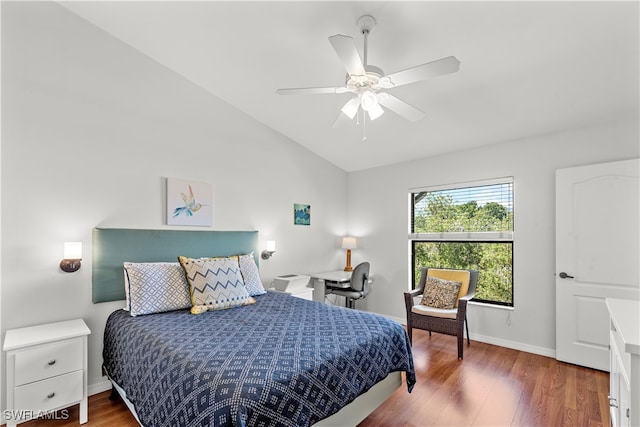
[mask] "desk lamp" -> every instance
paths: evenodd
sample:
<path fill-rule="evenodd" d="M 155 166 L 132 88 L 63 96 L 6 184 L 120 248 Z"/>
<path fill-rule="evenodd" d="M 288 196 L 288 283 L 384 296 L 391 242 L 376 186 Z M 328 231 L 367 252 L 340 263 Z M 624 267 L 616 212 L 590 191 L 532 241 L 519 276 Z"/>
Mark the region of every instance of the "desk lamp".
<path fill-rule="evenodd" d="M 342 249 L 347 249 L 346 256 L 346 265 L 344 271 L 350 272 L 354 270 L 351 265 L 351 249 L 357 248 L 357 241 L 355 237 L 343 237 L 342 244 Z"/>

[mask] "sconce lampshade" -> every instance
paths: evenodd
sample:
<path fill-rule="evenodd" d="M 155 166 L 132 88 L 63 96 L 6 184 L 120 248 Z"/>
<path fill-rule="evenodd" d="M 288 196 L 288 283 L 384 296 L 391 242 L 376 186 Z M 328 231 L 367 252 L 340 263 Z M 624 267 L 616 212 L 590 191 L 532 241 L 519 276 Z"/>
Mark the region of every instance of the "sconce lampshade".
<path fill-rule="evenodd" d="M 270 240 L 266 242 L 266 250 L 270 252 L 275 252 L 276 250 L 276 241 L 272 240 Z"/>
<path fill-rule="evenodd" d="M 63 259 L 60 263 L 60 267 L 63 271 L 68 272 L 74 272 L 78 270 L 81 265 L 82 253 L 82 242 L 65 242 L 64 244 Z"/>
<path fill-rule="evenodd" d="M 64 252 L 63 259 L 82 259 L 82 242 L 64 242 Z"/>
<path fill-rule="evenodd" d="M 265 248 L 266 249 L 262 251 L 261 256 L 262 259 L 266 260 L 270 258 L 276 250 L 276 242 L 273 240 L 268 240 L 270 241 L 266 241 Z"/>

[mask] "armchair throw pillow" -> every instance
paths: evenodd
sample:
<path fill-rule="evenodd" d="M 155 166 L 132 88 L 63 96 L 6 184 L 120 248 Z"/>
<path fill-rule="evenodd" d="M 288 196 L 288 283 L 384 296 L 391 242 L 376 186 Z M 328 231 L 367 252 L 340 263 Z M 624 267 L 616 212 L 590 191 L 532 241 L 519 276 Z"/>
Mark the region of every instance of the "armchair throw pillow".
<path fill-rule="evenodd" d="M 425 287 L 421 304 L 430 307 L 444 309 L 453 309 L 458 297 L 458 293 L 462 282 L 446 280 L 431 276 L 427 276 Z"/>

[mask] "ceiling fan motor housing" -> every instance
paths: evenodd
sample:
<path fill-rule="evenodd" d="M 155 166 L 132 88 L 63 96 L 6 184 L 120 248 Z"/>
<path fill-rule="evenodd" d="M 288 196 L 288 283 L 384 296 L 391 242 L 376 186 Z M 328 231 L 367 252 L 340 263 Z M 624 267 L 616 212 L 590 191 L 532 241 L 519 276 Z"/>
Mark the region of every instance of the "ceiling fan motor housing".
<path fill-rule="evenodd" d="M 380 78 L 384 76 L 383 70 L 378 67 L 370 65 L 365 66 L 366 75 L 346 75 L 346 85 L 349 90 L 355 93 L 358 93 L 365 90 L 372 90 L 372 87 L 377 84 Z"/>

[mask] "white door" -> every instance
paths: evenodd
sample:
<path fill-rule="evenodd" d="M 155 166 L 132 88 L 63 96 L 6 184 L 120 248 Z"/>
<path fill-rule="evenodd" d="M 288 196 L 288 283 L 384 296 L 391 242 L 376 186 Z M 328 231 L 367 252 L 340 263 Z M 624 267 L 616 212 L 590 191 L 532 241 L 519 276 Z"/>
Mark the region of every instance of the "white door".
<path fill-rule="evenodd" d="M 640 250 L 640 187 L 639 183 L 640 159 L 630 160 L 556 170 L 556 356 L 558 360 L 606 371 L 609 369 L 609 317 L 604 298 L 640 299 Z"/>

